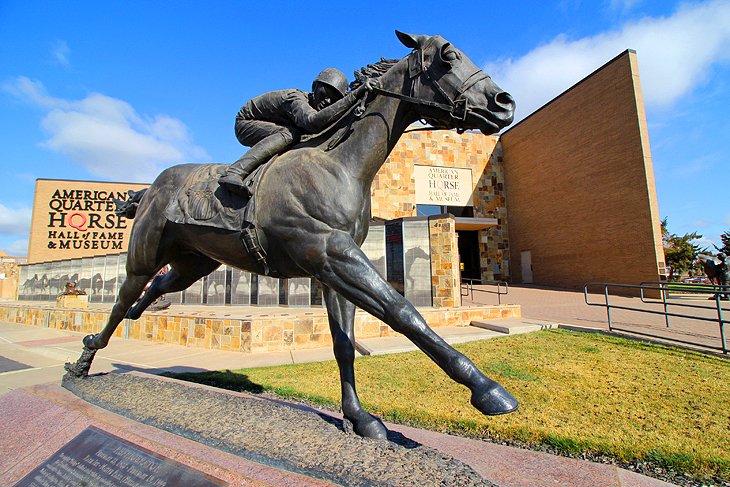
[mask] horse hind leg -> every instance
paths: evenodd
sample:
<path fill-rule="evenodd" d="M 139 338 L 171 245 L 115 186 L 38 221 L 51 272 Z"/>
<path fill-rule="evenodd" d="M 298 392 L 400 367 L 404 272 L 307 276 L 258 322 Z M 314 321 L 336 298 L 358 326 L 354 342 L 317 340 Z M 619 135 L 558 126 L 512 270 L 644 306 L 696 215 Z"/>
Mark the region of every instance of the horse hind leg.
<path fill-rule="evenodd" d="M 127 317 L 134 320 L 138 319 L 149 306 L 162 295 L 184 290 L 198 280 L 214 271 L 221 264 L 213 259 L 198 255 L 192 256 L 189 255 L 184 258 L 175 260 L 171 264 L 171 270 L 165 274 L 156 276 L 150 286 L 139 301 L 135 303 L 127 313 Z"/>
<path fill-rule="evenodd" d="M 380 276 L 364 254 L 351 237 L 343 232 L 333 232 L 326 245 L 326 252 L 318 277 L 322 283 L 336 291 L 353 303 L 386 323 L 397 332 L 405 335 L 437 364 L 453 380 L 469 388 L 472 393 L 471 404 L 482 413 L 488 415 L 498 415 L 515 411 L 518 407 L 518 402 L 501 385 L 485 376 L 469 359 L 449 345 L 430 328 L 415 307 L 402 296 Z"/>
<path fill-rule="evenodd" d="M 358 435 L 375 439 L 385 439 L 387 435 L 387 430 L 381 421 L 364 410 L 357 395 L 355 384 L 354 365 L 355 352 L 354 343 L 354 324 L 355 306 L 337 293 L 325 286 L 323 291 L 328 313 L 330 327 L 333 340 L 334 352 L 340 374 L 342 409 L 344 418 L 352 423 L 353 429 Z"/>

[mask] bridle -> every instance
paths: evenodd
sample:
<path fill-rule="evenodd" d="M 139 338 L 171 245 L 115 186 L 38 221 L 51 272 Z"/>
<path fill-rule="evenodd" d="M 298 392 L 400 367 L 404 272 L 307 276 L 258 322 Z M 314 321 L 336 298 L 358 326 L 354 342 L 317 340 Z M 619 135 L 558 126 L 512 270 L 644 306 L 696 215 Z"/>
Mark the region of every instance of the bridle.
<path fill-rule="evenodd" d="M 386 96 L 399 99 L 415 105 L 438 109 L 444 111 L 454 120 L 461 122 L 465 122 L 469 112 L 468 98 L 464 97 L 464 93 L 478 82 L 490 77 L 478 68 L 466 78 L 453 97 L 448 94 L 433 74 L 432 63 L 425 63 L 423 49 L 430 47 L 432 41 L 423 48 L 414 49 L 409 56 L 408 61 L 409 77 L 411 81 L 410 95 L 389 91 L 379 87 L 374 88 L 374 92 Z M 447 103 L 424 100 L 413 96 L 417 91 L 417 85 L 421 78 L 432 85 L 441 96 L 445 99 Z M 458 123 L 457 128 L 463 129 Z"/>
<path fill-rule="evenodd" d="M 411 82 L 410 95 L 395 92 L 384 89 L 379 86 L 373 88 L 374 93 L 401 100 L 415 105 L 438 109 L 447 113 L 455 122 L 455 127 L 458 133 L 463 133 L 466 129 L 463 125 L 470 112 L 468 100 L 463 94 L 477 83 L 490 77 L 480 69 L 476 69 L 464 80 L 454 96 L 450 96 L 433 75 L 432 63 L 427 63 L 424 58 L 424 49 L 429 48 L 433 43 L 432 39 L 422 48 L 414 49 L 408 57 L 408 63 L 409 77 Z M 350 133 L 354 121 L 359 119 L 365 114 L 367 102 L 370 96 L 363 96 L 353 110 L 353 114 L 346 128 L 340 131 L 339 135 L 332 139 L 325 150 L 330 151 L 339 145 Z M 414 96 L 417 92 L 417 87 L 422 77 L 433 86 L 436 90 L 448 103 L 441 103 L 422 99 Z M 425 120 L 427 127 L 409 129 L 404 132 L 428 130 L 439 130 L 448 128 Z"/>

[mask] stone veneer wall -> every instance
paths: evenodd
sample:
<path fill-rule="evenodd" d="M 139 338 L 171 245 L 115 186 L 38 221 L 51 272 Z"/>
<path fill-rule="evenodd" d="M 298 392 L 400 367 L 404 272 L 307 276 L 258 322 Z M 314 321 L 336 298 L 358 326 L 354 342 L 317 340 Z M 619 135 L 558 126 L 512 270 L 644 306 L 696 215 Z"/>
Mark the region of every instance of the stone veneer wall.
<path fill-rule="evenodd" d="M 407 132 L 400 140 L 374 179 L 371 191 L 373 216 L 389 220 L 405 217 L 416 216 L 414 164 L 471 169 L 473 180 L 473 200 L 476 218 L 497 218 L 498 226 L 479 231 L 480 253 L 483 280 L 508 279 L 510 274 L 508 232 L 502 151 L 497 136 L 488 136 L 473 132 L 459 134 L 454 131 Z M 451 263 L 458 267 L 458 251 L 453 250 Z"/>
<path fill-rule="evenodd" d="M 0 299 L 13 299 L 17 298 L 17 292 L 19 277 L 19 265 L 15 262 L 8 261 L 6 262 L 0 261 L 0 273 L 4 274 L 5 278 L 0 279 Z M 1 258 L 7 255 L 0 251 L 0 258 Z"/>
<path fill-rule="evenodd" d="M 115 331 L 114 337 L 211 349 L 251 353 L 318 348 L 332 345 L 326 310 L 288 310 L 284 313 L 227 319 L 177 315 L 172 312 L 147 313 L 137 321 L 123 320 Z M 60 309 L 52 306 L 42 306 L 0 305 L 0 321 L 41 327 L 67 330 L 86 334 L 99 332 L 108 320 L 109 312 L 91 309 L 79 310 Z M 473 320 L 488 320 L 521 316 L 521 308 L 515 305 L 454 308 L 424 308 L 418 309 L 431 327 L 446 326 L 469 326 Z M 383 322 L 359 310 L 355 317 L 355 333 L 357 338 L 367 338 L 399 335 Z"/>
<path fill-rule="evenodd" d="M 453 257 L 458 254 L 458 242 L 457 235 L 454 230 L 455 222 L 452 218 L 439 218 L 429 220 L 429 233 L 431 250 L 432 298 L 434 307 L 453 307 L 461 305 L 460 286 L 460 273 L 458 263 Z"/>
<path fill-rule="evenodd" d="M 509 228 L 507 214 L 507 204 L 505 192 L 505 181 L 502 144 L 498 142 L 490 156 L 489 162 L 483 173 L 476 188 L 475 197 L 475 206 L 481 210 L 479 216 L 497 218 L 497 226 L 486 229 L 479 232 L 480 250 L 480 263 L 483 281 L 500 280 L 510 280 Z"/>

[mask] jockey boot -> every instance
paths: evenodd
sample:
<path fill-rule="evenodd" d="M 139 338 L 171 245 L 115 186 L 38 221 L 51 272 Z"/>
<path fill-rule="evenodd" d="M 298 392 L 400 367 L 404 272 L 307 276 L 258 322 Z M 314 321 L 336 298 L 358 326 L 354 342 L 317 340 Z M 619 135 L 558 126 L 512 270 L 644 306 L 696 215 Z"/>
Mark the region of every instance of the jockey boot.
<path fill-rule="evenodd" d="M 227 168 L 226 174 L 218 180 L 219 184 L 230 191 L 243 196 L 251 197 L 251 188 L 244 185 L 243 180 L 257 168 L 268 161 L 274 156 L 280 153 L 292 145 L 295 140 L 293 129 L 288 129 L 288 131 L 275 133 L 263 139 L 257 143 L 245 154 L 238 160 Z"/>
<path fill-rule="evenodd" d="M 219 185 L 236 194 L 249 198 L 252 196 L 251 187 L 244 185 L 244 179 L 259 166 L 268 160 L 269 155 L 259 150 L 252 148 L 238 160 L 227 168 L 226 172 L 218 181 Z M 261 156 L 267 157 L 263 160 Z"/>
<path fill-rule="evenodd" d="M 244 185 L 244 180 L 251 172 L 243 169 L 248 165 L 246 159 L 246 154 L 243 157 L 227 168 L 226 172 L 218 181 L 219 185 L 231 192 L 249 198 L 252 196 L 250 189 Z"/>

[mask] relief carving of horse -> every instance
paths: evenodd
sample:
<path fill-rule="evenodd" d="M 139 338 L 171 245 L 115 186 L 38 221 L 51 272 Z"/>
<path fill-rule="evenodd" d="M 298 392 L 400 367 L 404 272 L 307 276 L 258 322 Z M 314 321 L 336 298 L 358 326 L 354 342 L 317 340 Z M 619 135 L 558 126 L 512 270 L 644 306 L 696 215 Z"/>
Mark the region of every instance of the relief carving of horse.
<path fill-rule="evenodd" d="M 329 130 L 296 146 L 265 167 L 253 198 L 256 210 L 253 222 L 261 250 L 257 256 L 248 253 L 240 231 L 171 222 L 165 216 L 166 208 L 198 166 L 190 164 L 172 167 L 162 172 L 140 199 L 128 247 L 127 274 L 104 330 L 84 338 L 86 358 L 68 367 L 71 375 L 86 376 L 95 350 L 104 348 L 123 317 L 137 318 L 159 295 L 183 290 L 224 263 L 243 270 L 289 278 L 313 276 L 322 284 L 340 375 L 343 413 L 359 435 L 383 439 L 387 432 L 382 422 L 362 409 L 356 390 L 354 370 L 354 314 L 356 305 L 406 336 L 434 361 L 451 378 L 471 390 L 471 404 L 485 415 L 496 415 L 515 411 L 519 404 L 503 387 L 483 374 L 467 357 L 455 350 L 431 330 L 420 313 L 379 274 L 360 248 L 369 228 L 371 186 L 374 177 L 408 126 L 421 119 L 438 128 L 475 129 L 490 135 L 513 122 L 514 100 L 458 49 L 441 36 L 414 35 L 396 32 L 400 41 L 413 52 L 399 61 L 380 61 L 368 75 L 379 75 L 379 85 L 369 97 L 368 104 L 352 110 Z M 133 305 L 149 280 L 168 263 L 172 271 L 157 278 L 137 304 Z"/>

